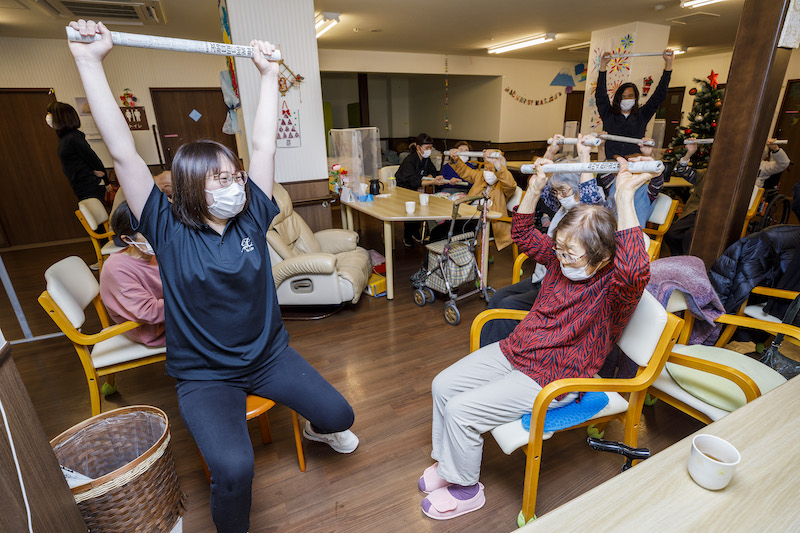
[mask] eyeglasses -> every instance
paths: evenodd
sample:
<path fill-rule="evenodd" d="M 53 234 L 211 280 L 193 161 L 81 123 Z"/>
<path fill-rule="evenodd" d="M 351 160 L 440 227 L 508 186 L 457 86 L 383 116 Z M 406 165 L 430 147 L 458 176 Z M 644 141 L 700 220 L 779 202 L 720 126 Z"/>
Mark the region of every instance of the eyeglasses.
<path fill-rule="evenodd" d="M 571 189 L 568 190 L 564 189 L 553 189 L 553 192 L 557 198 L 566 198 L 574 195 Z"/>
<path fill-rule="evenodd" d="M 552 247 L 553 250 L 558 258 L 564 263 L 569 264 L 573 264 L 577 262 L 581 259 L 587 255 L 585 253 L 577 257 L 566 253 L 559 250 L 555 247 Z"/>
<path fill-rule="evenodd" d="M 233 174 L 229 172 L 221 172 L 210 176 L 212 180 L 218 181 L 222 189 L 231 185 L 235 181 L 243 186 L 247 182 L 248 178 L 248 174 L 243 170 L 237 172 Z"/>

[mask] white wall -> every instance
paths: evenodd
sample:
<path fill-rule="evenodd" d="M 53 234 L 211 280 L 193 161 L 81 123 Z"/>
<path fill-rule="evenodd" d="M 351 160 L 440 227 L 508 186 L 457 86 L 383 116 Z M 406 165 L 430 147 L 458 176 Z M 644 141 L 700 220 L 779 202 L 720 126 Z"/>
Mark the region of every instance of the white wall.
<path fill-rule="evenodd" d="M 562 130 L 566 99 L 563 87 L 555 87 L 548 85 L 564 66 L 570 69 L 585 59 L 578 55 L 573 62 L 564 62 L 506 59 L 501 57 L 447 56 L 440 54 L 427 54 L 392 52 L 379 52 L 348 50 L 319 50 L 320 69 L 327 72 L 375 72 L 444 75 L 446 57 L 448 61 L 448 74 L 452 76 L 462 75 L 493 76 L 502 77 L 500 87 L 499 134 L 493 141 L 500 142 L 524 141 L 547 138 Z M 509 96 L 504 90 L 507 85 L 523 96 L 532 99 L 548 97 L 557 92 L 562 92 L 562 97 L 547 105 L 539 106 L 521 104 Z M 576 85 L 576 90 L 583 90 L 585 83 Z M 408 134 L 415 135 L 413 127 Z"/>
<path fill-rule="evenodd" d="M 145 108 L 149 125 L 156 123 L 150 93 L 151 87 L 219 87 L 219 71 L 226 69 L 225 59 L 218 56 L 115 47 L 105 61 L 105 69 L 112 92 L 119 97 L 127 87 L 138 99 L 137 104 Z M 76 106 L 75 98 L 85 96 L 81 81 L 65 40 L 6 38 L 0 37 L 0 88 L 53 88 L 58 100 Z M 158 164 L 158 156 L 152 131 L 132 131 L 133 137 L 138 151 L 147 164 Z M 107 150 L 101 140 L 89 140 L 90 144 L 106 166 L 111 166 L 112 162 Z M 82 117 L 84 133 L 91 129 L 91 124 Z M 41 112 L 43 121 L 45 113 L 44 108 Z"/>

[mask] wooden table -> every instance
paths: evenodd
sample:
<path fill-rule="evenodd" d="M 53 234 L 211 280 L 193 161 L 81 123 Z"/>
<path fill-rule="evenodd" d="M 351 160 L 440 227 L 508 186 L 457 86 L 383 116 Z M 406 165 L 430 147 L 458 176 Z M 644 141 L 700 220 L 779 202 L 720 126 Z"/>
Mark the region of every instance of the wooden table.
<path fill-rule="evenodd" d="M 795 501 L 800 484 L 798 468 L 800 456 L 800 427 L 793 418 L 800 412 L 800 378 L 795 378 L 696 433 L 716 435 L 733 444 L 741 452 L 742 459 L 729 486 L 719 491 L 706 490 L 693 482 L 687 470 L 687 465 L 693 434 L 641 463 L 518 530 L 527 533 L 547 531 L 720 531 L 800 531 L 800 508 Z"/>
<path fill-rule="evenodd" d="M 388 197 L 375 197 L 374 201 L 368 202 L 350 201 L 341 203 L 346 212 L 345 217 L 346 229 L 354 230 L 352 209 L 382 221 L 384 228 L 384 253 L 386 261 L 387 299 L 392 300 L 394 296 L 393 239 L 393 222 L 407 222 L 450 219 L 453 211 L 453 201 L 434 196 L 429 196 L 429 206 L 420 206 L 418 192 L 395 186 L 390 192 Z M 481 272 L 485 281 L 488 268 L 488 232 L 484 231 L 481 237 Z M 476 207 L 463 203 L 459 208 L 459 218 L 473 218 L 478 211 Z M 406 214 L 405 207 L 405 201 L 416 201 L 416 211 L 412 214 Z M 501 214 L 490 211 L 488 216 L 492 219 L 499 218 Z"/>
<path fill-rule="evenodd" d="M 664 182 L 663 187 L 666 188 L 694 187 L 694 185 L 684 179 L 679 177 L 673 176 L 668 182 Z"/>

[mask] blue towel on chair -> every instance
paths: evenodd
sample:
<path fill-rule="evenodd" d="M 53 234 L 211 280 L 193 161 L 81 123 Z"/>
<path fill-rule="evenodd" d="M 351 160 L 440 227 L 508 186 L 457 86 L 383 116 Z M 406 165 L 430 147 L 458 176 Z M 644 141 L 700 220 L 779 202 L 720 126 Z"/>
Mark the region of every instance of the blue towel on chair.
<path fill-rule="evenodd" d="M 602 392 L 587 392 L 582 395 L 580 402 L 574 401 L 564 406 L 553 409 L 547 411 L 545 419 L 543 432 L 553 432 L 577 425 L 588 420 L 605 408 L 609 401 L 607 394 Z M 523 415 L 521 419 L 522 424 L 525 430 L 530 431 L 530 427 L 531 413 Z"/>

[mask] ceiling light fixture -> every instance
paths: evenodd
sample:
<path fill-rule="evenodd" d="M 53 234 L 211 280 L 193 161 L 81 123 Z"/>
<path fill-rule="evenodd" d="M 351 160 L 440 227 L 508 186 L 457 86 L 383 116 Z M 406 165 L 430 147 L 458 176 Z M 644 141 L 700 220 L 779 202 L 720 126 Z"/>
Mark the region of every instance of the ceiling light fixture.
<path fill-rule="evenodd" d="M 688 51 L 688 47 L 680 47 L 682 48 L 673 49 L 673 55 L 679 55 L 684 54 Z"/>
<path fill-rule="evenodd" d="M 682 8 L 695 8 L 704 6 L 720 2 L 725 0 L 682 0 L 680 4 Z"/>
<path fill-rule="evenodd" d="M 315 22 L 316 38 L 318 38 L 327 32 L 334 26 L 340 22 L 340 13 L 322 12 L 315 17 Z"/>
<path fill-rule="evenodd" d="M 556 33 L 547 33 L 538 36 L 525 38 L 520 40 L 489 48 L 488 49 L 488 53 L 493 54 L 498 54 L 544 43 L 552 41 L 556 38 Z"/>
<path fill-rule="evenodd" d="M 587 41 L 564 46 L 558 47 L 559 51 L 563 50 L 567 50 L 571 51 L 585 48 L 589 48 L 591 44 L 591 41 Z"/>

